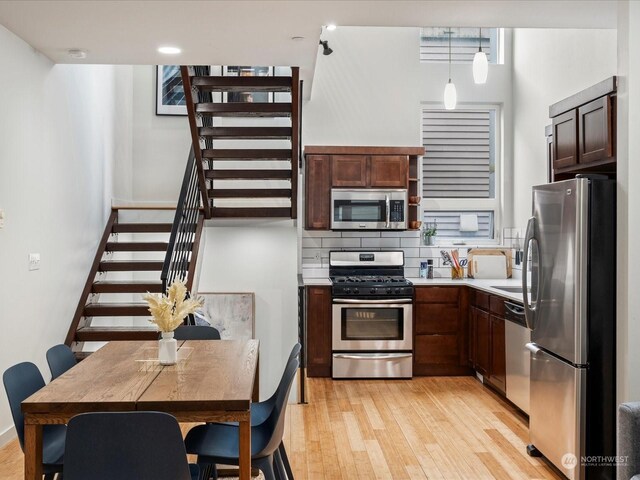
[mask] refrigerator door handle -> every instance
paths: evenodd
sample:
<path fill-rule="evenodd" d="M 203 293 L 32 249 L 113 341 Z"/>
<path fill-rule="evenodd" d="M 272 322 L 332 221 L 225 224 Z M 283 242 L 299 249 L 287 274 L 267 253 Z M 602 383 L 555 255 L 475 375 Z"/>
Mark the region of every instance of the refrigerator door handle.
<path fill-rule="evenodd" d="M 540 272 L 536 273 L 537 283 L 535 291 L 532 288 L 531 293 L 534 300 L 533 304 L 529 303 L 528 295 L 529 289 L 527 272 L 530 253 L 530 244 L 533 240 L 537 243 L 537 234 L 536 221 L 535 217 L 531 217 L 528 222 L 524 242 L 524 248 L 522 268 L 523 306 L 524 304 L 525 321 L 528 328 L 533 330 L 538 309 L 540 293 L 540 281 L 541 277 Z"/>
<path fill-rule="evenodd" d="M 535 344 L 531 343 L 527 343 L 526 345 L 525 343 L 525 348 L 535 355 L 536 354 L 540 351 L 540 347 L 539 349 Z"/>

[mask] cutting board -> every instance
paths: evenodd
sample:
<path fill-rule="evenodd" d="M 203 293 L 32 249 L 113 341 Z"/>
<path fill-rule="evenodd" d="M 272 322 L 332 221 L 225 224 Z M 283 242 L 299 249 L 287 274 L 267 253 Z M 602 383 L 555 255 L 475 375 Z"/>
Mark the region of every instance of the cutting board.
<path fill-rule="evenodd" d="M 468 277 L 479 279 L 501 279 L 510 278 L 512 275 L 511 254 L 509 250 L 503 249 L 471 249 L 468 253 Z"/>

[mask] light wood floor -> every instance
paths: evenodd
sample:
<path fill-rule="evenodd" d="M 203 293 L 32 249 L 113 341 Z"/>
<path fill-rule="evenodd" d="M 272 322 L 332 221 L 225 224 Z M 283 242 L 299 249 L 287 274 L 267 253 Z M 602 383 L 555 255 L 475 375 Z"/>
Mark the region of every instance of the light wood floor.
<path fill-rule="evenodd" d="M 462 480 L 499 479 L 561 479 L 543 460 L 529 457 L 525 450 L 528 435 L 526 421 L 511 407 L 472 377 L 424 377 L 406 381 L 333 381 L 329 379 L 309 379 L 307 383 L 309 404 L 305 405 L 288 405 L 285 442 L 296 480 L 417 479 L 458 479 Z M 18 480 L 23 478 L 23 455 L 16 440 L 0 449 L 0 480 Z"/>
<path fill-rule="evenodd" d="M 528 431 L 526 421 L 510 406 L 472 377 L 422 377 L 407 381 L 333 381 L 329 379 L 312 379 L 308 381 L 309 405 L 289 405 L 287 412 L 287 427 L 285 441 L 296 480 L 409 479 L 562 479 L 542 461 L 526 454 Z"/>

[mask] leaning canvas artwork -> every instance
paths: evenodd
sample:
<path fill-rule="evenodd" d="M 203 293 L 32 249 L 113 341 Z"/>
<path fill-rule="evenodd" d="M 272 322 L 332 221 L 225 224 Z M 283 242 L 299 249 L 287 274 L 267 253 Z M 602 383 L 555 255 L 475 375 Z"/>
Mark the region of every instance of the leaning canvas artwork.
<path fill-rule="evenodd" d="M 242 293 L 198 293 L 198 297 L 202 298 L 204 302 L 201 312 L 206 320 L 214 327 L 218 330 L 223 340 L 230 339 L 251 339 L 255 337 L 255 325 L 254 321 L 255 313 L 255 295 L 252 291 Z"/>

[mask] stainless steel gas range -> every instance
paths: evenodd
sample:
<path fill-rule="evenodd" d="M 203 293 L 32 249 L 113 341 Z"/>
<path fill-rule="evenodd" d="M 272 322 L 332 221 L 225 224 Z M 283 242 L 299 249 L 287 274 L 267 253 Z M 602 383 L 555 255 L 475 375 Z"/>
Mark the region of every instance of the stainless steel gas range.
<path fill-rule="evenodd" d="M 412 378 L 413 349 L 412 312 L 413 284 L 404 278 L 404 251 L 331 251 L 330 256 L 330 276 L 332 283 L 332 322 L 333 378 Z"/>

